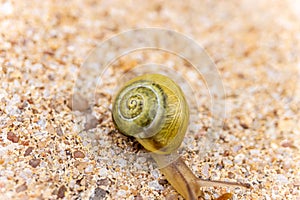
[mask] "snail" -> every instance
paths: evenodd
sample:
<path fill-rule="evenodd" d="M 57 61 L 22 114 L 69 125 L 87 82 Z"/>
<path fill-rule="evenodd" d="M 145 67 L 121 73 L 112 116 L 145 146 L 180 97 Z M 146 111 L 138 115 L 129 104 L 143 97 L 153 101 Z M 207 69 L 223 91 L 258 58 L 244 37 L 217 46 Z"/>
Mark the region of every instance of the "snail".
<path fill-rule="evenodd" d="M 180 145 L 184 137 L 188 125 L 189 117 L 189 109 L 185 98 L 180 88 L 170 79 L 165 76 L 156 74 L 149 74 L 137 77 L 127 82 L 117 95 L 113 108 L 113 119 L 116 125 L 121 132 L 126 135 L 135 137 L 142 146 L 151 152 L 159 154 L 168 154 L 174 152 Z"/>
<path fill-rule="evenodd" d="M 161 171 L 166 177 L 168 181 L 185 199 L 194 200 L 203 195 L 200 189 L 201 187 L 220 186 L 236 186 L 251 187 L 247 184 L 205 180 L 196 177 L 188 167 L 180 156 L 176 157 L 178 148 L 181 144 L 186 133 L 189 121 L 189 106 L 181 89 L 173 80 L 166 76 L 158 74 L 146 74 L 134 78 L 129 81 L 118 91 L 113 103 L 112 114 L 113 121 L 118 130 L 123 134 L 129 136 L 133 136 L 146 150 L 150 151 L 152 156 L 159 166 Z M 217 198 L 221 200 L 231 199 L 232 193 L 226 193 Z M 172 158 L 176 158 L 173 162 Z"/>

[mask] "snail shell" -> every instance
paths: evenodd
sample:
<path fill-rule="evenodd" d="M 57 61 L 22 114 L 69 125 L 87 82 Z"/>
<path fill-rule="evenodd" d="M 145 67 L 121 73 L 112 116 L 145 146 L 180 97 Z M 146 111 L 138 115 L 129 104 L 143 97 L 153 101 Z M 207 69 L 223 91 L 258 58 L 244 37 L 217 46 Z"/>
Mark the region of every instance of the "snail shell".
<path fill-rule="evenodd" d="M 137 77 L 127 82 L 116 95 L 113 105 L 113 110 L 112 115 L 114 123 L 121 133 L 126 135 L 135 137 L 146 149 L 154 153 L 161 154 L 167 154 L 171 153 L 179 147 L 185 135 L 189 120 L 189 107 L 181 89 L 175 82 L 166 76 L 158 74 L 146 74 Z"/>

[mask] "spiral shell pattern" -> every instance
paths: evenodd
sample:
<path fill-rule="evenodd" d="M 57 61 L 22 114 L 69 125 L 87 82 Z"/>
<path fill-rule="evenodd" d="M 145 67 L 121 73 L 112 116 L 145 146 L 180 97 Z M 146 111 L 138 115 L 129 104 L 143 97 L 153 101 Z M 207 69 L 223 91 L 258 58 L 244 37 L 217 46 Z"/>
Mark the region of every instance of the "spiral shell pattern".
<path fill-rule="evenodd" d="M 115 124 L 119 131 L 126 135 L 135 137 L 146 149 L 154 153 L 165 154 L 171 153 L 179 147 L 184 137 L 188 125 L 189 117 L 189 109 L 185 98 L 179 86 L 172 80 L 164 75 L 156 74 L 146 74 L 135 78 L 126 83 L 117 94 L 114 101 L 112 116 Z"/>

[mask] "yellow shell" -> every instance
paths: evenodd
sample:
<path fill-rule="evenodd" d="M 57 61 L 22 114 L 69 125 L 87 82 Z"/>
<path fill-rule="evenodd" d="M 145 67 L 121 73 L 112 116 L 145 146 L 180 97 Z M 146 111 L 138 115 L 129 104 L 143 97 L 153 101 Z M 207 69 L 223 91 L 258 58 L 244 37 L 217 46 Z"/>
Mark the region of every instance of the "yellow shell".
<path fill-rule="evenodd" d="M 127 82 L 116 95 L 113 105 L 113 110 L 112 114 L 114 123 L 121 133 L 126 135 L 135 137 L 146 149 L 154 153 L 163 154 L 168 154 L 173 152 L 180 146 L 185 134 L 189 120 L 189 108 L 181 89 L 175 82 L 166 76 L 158 74 L 148 74 L 139 76 Z"/>

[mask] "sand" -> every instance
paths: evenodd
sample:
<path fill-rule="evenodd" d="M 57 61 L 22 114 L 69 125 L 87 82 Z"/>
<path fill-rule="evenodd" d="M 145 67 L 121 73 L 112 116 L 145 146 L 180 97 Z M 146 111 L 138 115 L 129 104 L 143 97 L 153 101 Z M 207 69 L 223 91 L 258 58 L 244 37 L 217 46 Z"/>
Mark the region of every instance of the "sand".
<path fill-rule="evenodd" d="M 182 199 L 162 175 L 150 158 L 143 156 L 146 152 L 135 140 L 122 135 L 114 127 L 111 117 L 112 90 L 103 88 L 96 94 L 97 102 L 92 106 L 93 112 L 88 114 L 80 111 L 71 111 L 70 101 L 80 68 L 92 49 L 98 44 L 120 32 L 136 28 L 153 27 L 165 28 L 179 32 L 193 39 L 204 48 L 218 69 L 225 91 L 226 118 L 224 126 L 218 133 L 212 149 L 202 148 L 205 132 L 215 129 L 207 119 L 210 117 L 209 106 L 209 96 L 199 96 L 198 103 L 203 106 L 199 108 L 201 119 L 194 134 L 188 134 L 180 153 L 197 176 L 213 180 L 239 181 L 252 184 L 252 189 L 234 188 L 202 188 L 206 199 L 213 199 L 226 192 L 234 193 L 234 199 L 300 199 L 300 122 L 300 89 L 299 85 L 300 65 L 300 24 L 299 5 L 294 1 L 264 1 L 254 2 L 249 0 L 217 1 L 129 1 L 63 1 L 17 1 L 1 1 L 0 6 L 0 157 L 0 199 L 148 199 Z M 184 62 L 160 52 L 152 52 L 154 54 L 126 56 L 114 64 L 125 71 L 136 65 L 151 59 L 181 67 Z M 115 87 L 118 71 L 114 70 L 110 76 L 109 86 Z M 88 102 L 80 98 L 76 103 L 84 108 L 88 107 Z M 188 73 L 188 66 L 185 74 L 196 82 L 197 78 Z"/>

